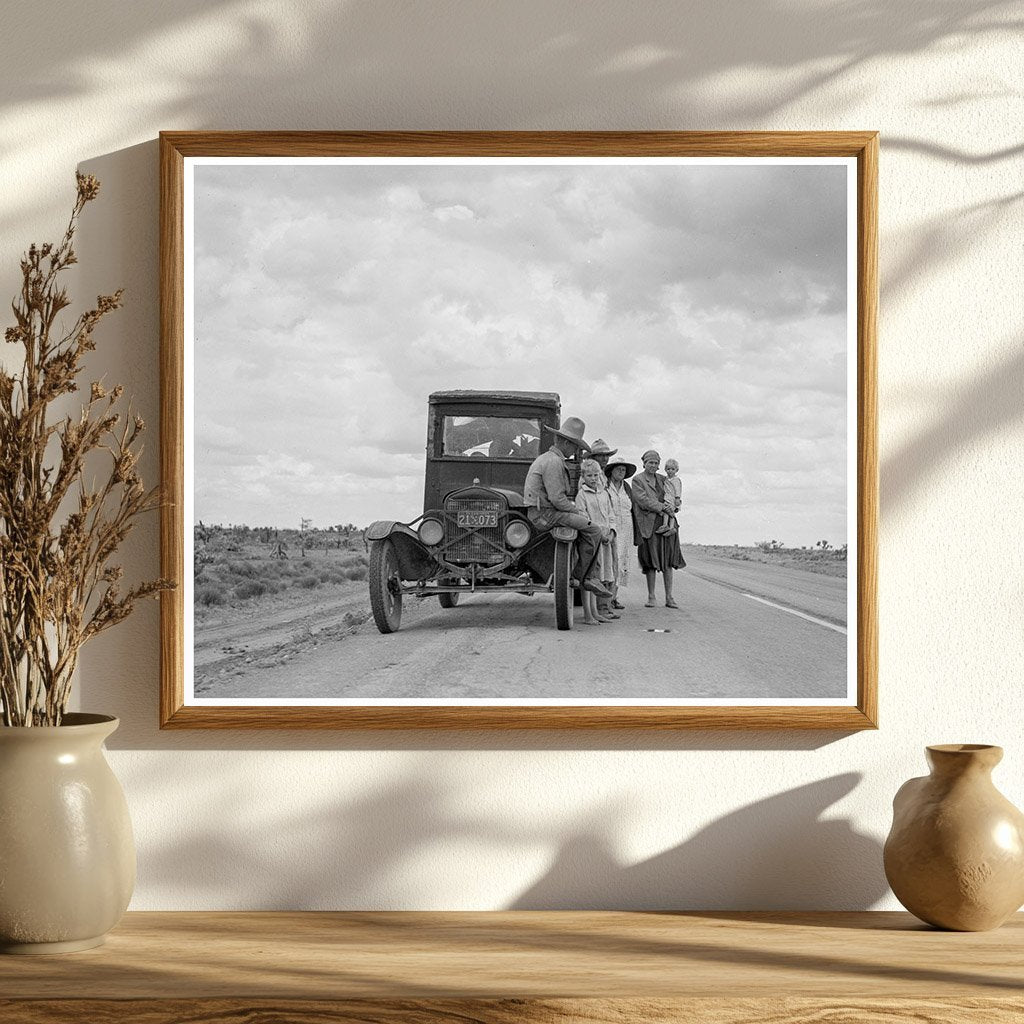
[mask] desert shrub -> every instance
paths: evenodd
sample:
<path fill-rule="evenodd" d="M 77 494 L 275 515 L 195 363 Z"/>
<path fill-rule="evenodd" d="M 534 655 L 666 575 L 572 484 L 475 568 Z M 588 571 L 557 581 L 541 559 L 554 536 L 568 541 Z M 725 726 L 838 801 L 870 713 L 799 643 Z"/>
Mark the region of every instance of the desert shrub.
<path fill-rule="evenodd" d="M 366 565 L 354 565 L 345 569 L 345 577 L 349 580 L 364 580 L 367 576 L 367 569 Z"/>
<path fill-rule="evenodd" d="M 316 587 L 319 585 L 320 581 L 316 575 L 311 574 L 298 577 L 295 582 L 297 586 L 304 588 L 311 589 Z"/>
<path fill-rule="evenodd" d="M 195 599 L 198 604 L 206 606 L 223 605 L 226 599 L 224 591 L 215 585 L 208 585 L 200 588 L 196 591 Z"/>
<path fill-rule="evenodd" d="M 264 595 L 268 589 L 267 584 L 260 580 L 247 580 L 240 583 L 235 587 L 234 592 L 235 596 L 242 599 Z"/>

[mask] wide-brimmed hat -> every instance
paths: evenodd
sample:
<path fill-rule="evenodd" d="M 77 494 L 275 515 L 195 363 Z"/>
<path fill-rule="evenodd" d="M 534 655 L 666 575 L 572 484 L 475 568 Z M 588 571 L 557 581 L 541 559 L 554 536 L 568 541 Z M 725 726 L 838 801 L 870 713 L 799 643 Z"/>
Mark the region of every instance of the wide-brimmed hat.
<path fill-rule="evenodd" d="M 606 441 L 602 439 L 596 439 L 590 447 L 591 454 L 610 456 L 617 454 L 618 449 L 610 448 Z"/>
<path fill-rule="evenodd" d="M 590 447 L 583 438 L 585 430 L 585 422 L 576 417 L 569 417 L 562 424 L 560 428 L 548 427 L 548 430 L 560 437 L 569 440 L 585 450 L 590 451 Z"/>
<path fill-rule="evenodd" d="M 609 460 L 604 469 L 605 474 L 610 477 L 612 469 L 617 466 L 624 466 L 627 470 L 625 478 L 630 478 L 636 473 L 637 469 L 636 465 L 621 458 L 615 458 Z"/>

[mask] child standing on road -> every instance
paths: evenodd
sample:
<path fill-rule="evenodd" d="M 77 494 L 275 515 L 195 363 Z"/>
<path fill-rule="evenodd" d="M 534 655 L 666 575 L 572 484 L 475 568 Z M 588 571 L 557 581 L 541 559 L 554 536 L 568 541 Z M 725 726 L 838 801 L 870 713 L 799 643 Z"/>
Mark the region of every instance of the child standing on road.
<path fill-rule="evenodd" d="M 613 556 L 612 546 L 614 535 L 611 502 L 605 487 L 600 465 L 594 459 L 585 459 L 581 465 L 581 483 L 575 499 L 577 508 L 595 524 L 602 528 L 603 537 L 596 554 L 598 561 L 598 577 L 609 592 L 613 587 Z M 603 614 L 598 610 L 597 596 L 589 591 L 583 591 L 583 624 L 596 624 L 620 617 L 616 613 Z"/>
<path fill-rule="evenodd" d="M 664 486 L 666 502 L 672 502 L 676 514 L 681 508 L 682 483 L 678 476 L 679 464 L 675 459 L 668 459 L 665 463 L 666 481 Z M 659 534 L 667 534 L 679 531 L 679 526 L 676 515 L 665 512 L 661 514 L 661 524 L 655 531 Z"/>

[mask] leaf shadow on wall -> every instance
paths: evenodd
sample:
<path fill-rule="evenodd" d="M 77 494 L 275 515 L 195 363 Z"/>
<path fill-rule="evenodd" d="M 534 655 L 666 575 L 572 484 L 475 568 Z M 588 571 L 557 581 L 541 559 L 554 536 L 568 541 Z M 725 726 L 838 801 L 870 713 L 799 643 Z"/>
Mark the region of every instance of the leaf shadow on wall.
<path fill-rule="evenodd" d="M 967 384 L 941 393 L 937 387 L 931 402 L 937 411 L 928 424 L 882 461 L 880 491 L 883 514 L 887 507 L 896 507 L 926 488 L 932 476 L 945 465 L 1004 430 L 1024 421 L 1024 402 L 1020 399 L 1024 376 L 1024 337 L 1009 340 L 1002 345 L 1010 354 Z"/>
<path fill-rule="evenodd" d="M 559 849 L 547 873 L 516 899 L 510 909 L 701 909 L 694 896 L 707 907 L 726 910 L 795 910 L 837 906 L 838 893 L 843 909 L 867 909 L 889 890 L 881 870 L 881 846 L 876 840 L 855 830 L 848 818 L 822 819 L 826 810 L 853 790 L 863 776 L 849 772 L 791 789 L 726 814 L 676 847 L 635 864 L 624 864 L 613 853 L 606 837 L 599 832 L 580 834 Z"/>
<path fill-rule="evenodd" d="M 787 105 L 848 69 L 882 56 L 905 57 L 923 52 L 939 41 L 1019 29 L 1011 0 L 935 0 L 929 5 L 795 5 L 775 0 L 756 5 L 729 0 L 711 6 L 695 1 L 646 5 L 641 12 L 624 5 L 591 5 L 582 19 L 575 4 L 529 0 L 510 6 L 479 3 L 440 13 L 434 5 L 348 3 L 287 5 L 281 9 L 203 0 L 180 0 L 175 5 L 124 4 L 117 0 L 97 0 L 78 18 L 62 6 L 63 32 L 53 33 L 51 19 L 38 14 L 53 3 L 17 6 L 5 25 L 11 76 L 4 89 L 8 104 L 35 103 L 42 96 L 64 104 L 97 87 L 95 65 L 113 73 L 139 49 L 152 60 L 155 38 L 174 62 L 150 69 L 153 77 L 177 71 L 181 85 L 130 98 L 171 127 L 230 122 L 232 111 L 245 110 L 246 128 L 361 126 L 379 114 L 384 82 L 402 97 L 406 127 L 435 126 L 447 111 L 460 123 L 493 124 L 494 96 L 514 97 L 523 127 L 553 114 L 550 84 L 558 81 L 560 109 L 604 112 L 628 109 L 636 127 L 636 92 L 672 103 L 674 124 L 689 124 L 710 110 L 693 84 L 743 68 L 759 68 L 780 78 L 732 100 L 735 116 L 746 123 Z"/>
<path fill-rule="evenodd" d="M 871 73 L 878 60 L 908 61 L 942 48 L 962 48 L 965 39 L 994 39 L 1020 30 L 1012 0 L 934 0 L 929 4 L 818 5 L 730 0 L 710 5 L 691 0 L 643 6 L 593 4 L 581 19 L 577 4 L 545 0 L 450 6 L 380 3 L 249 5 L 216 0 L 181 0 L 173 5 L 99 0 L 80 10 L 47 2 L 13 6 L 0 39 L 0 83 L 10 127 L 0 142 L 0 156 L 47 165 L 67 157 L 67 141 L 39 111 L 47 103 L 70 121 L 88 122 L 99 153 L 121 144 L 136 125 L 174 129 L 436 129 L 482 127 L 533 129 L 584 125 L 626 130 L 832 127 L 875 86 Z M 0 234 L 17 235 L 19 214 L 0 209 Z M 820 115 L 792 109 L 824 93 Z M 1001 98 L 998 92 L 953 98 L 966 102 Z"/>

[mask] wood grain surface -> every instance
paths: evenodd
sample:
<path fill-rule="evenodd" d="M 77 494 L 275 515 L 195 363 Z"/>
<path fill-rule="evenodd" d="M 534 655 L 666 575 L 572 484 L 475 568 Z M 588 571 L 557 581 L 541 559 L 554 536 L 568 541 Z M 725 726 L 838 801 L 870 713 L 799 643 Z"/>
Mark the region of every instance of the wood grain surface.
<path fill-rule="evenodd" d="M 182 686 L 173 680 L 164 680 L 161 728 L 178 729 L 208 728 L 239 729 L 265 728 L 414 730 L 445 729 L 600 729 L 609 730 L 636 729 L 673 731 L 690 729 L 741 730 L 748 729 L 853 731 L 877 728 L 877 721 L 856 707 L 764 706 L 641 707 L 503 707 L 458 706 L 332 707 L 278 706 L 172 707 L 174 691 Z M 873 693 L 873 689 L 861 680 L 862 689 Z M 176 653 L 173 660 L 180 661 L 180 653 Z M 171 644 L 165 635 L 164 646 Z"/>
<path fill-rule="evenodd" d="M 137 913 L 128 914 L 103 947 L 65 956 L 0 956 L 0 1020 L 7 1022 L 67 1021 L 202 1022 L 438 1021 L 487 1022 L 756 1022 L 988 1021 L 992 1024 L 1024 1020 L 1024 914 L 992 933 L 955 933 L 932 930 L 906 913 L 782 914 L 571 912 L 448 913 Z"/>
<path fill-rule="evenodd" d="M 688 131 L 600 131 L 578 132 L 546 131 L 419 131 L 350 132 L 302 131 L 162 131 L 159 138 L 183 157 L 220 156 L 264 156 L 313 157 L 357 155 L 400 156 L 700 156 L 859 156 L 867 145 L 877 144 L 877 131 L 800 132 Z"/>
<path fill-rule="evenodd" d="M 877 332 L 879 287 L 878 274 L 878 138 L 876 134 L 865 142 L 858 161 L 857 320 L 857 387 L 858 425 L 857 461 L 858 497 L 857 528 L 857 620 L 858 708 L 874 726 L 878 725 L 877 677 L 878 673 L 877 541 L 879 500 L 877 426 Z"/>
<path fill-rule="evenodd" d="M 164 498 L 161 525 L 161 574 L 180 583 L 183 579 L 184 525 L 183 520 L 184 457 L 183 324 L 184 300 L 183 234 L 184 160 L 190 157 L 459 156 L 597 156 L 856 157 L 858 170 L 857 306 L 858 515 L 857 530 L 857 632 L 857 706 L 548 707 L 394 706 L 354 707 L 184 707 L 184 615 L 183 588 L 161 593 L 161 728 L 498 729 L 782 729 L 850 731 L 877 728 L 877 566 L 878 462 L 876 432 L 877 295 L 877 188 L 878 132 L 868 131 L 830 132 L 172 132 L 160 133 L 161 317 L 161 463 Z"/>
<path fill-rule="evenodd" d="M 248 1001 L 217 999 L 197 1003 L 192 1000 L 82 1000 L 72 1005 L 47 999 L 31 1002 L 0 999 L 0 1018 L 11 1024 L 329 1024 L 333 1022 L 416 1024 L 897 1024 L 904 1021 L 919 1024 L 1020 1024 L 1024 1017 L 1019 999 L 991 998 L 909 1001 L 888 999 L 862 999 L 829 1003 L 814 999 L 740 999 L 518 1000 L 344 1000 L 266 1000 Z"/>
<path fill-rule="evenodd" d="M 161 675 L 160 718 L 163 723 L 184 703 L 184 599 L 181 585 L 184 571 L 184 392 L 183 369 L 184 347 L 183 156 L 161 137 L 159 150 L 160 168 L 160 315 L 161 349 L 160 366 L 161 574 L 177 584 L 176 589 L 161 592 Z"/>

